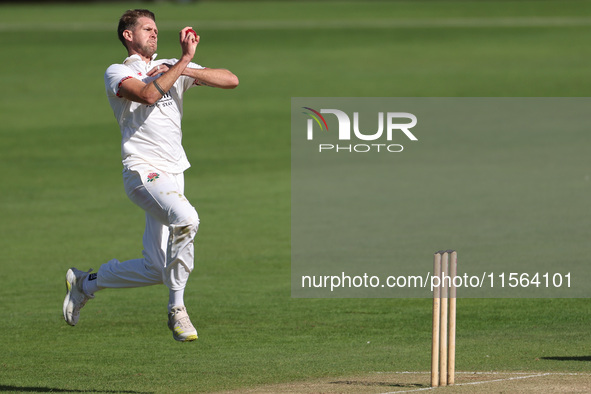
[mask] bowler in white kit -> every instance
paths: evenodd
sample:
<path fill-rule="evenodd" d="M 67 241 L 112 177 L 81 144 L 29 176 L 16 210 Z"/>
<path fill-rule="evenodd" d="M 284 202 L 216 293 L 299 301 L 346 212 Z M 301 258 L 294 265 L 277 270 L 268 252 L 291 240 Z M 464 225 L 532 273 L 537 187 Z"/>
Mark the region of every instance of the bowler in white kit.
<path fill-rule="evenodd" d="M 232 89 L 238 85 L 238 78 L 229 70 L 207 68 L 192 62 L 200 38 L 191 27 L 185 27 L 178 33 L 182 53 L 179 59 L 156 59 L 158 32 L 153 12 L 143 9 L 125 11 L 119 22 L 118 35 L 129 55 L 121 64 L 114 64 L 107 68 L 104 78 L 107 96 L 121 131 L 122 139 L 121 147 L 124 187 L 129 199 L 145 211 L 146 223 L 143 239 L 143 258 L 120 262 L 115 258 L 101 265 L 96 273 L 82 271 L 72 267 L 66 273 L 67 292 L 63 305 L 63 314 L 67 323 L 73 326 L 78 323 L 80 310 L 97 291 L 107 288 L 127 288 L 163 284 L 169 288 L 168 325 L 176 341 L 192 341 L 197 339 L 197 331 L 190 320 L 185 307 L 183 294 L 188 278 L 194 267 L 194 241 L 199 225 L 199 215 L 184 195 L 184 172 L 190 165 L 182 145 L 181 121 L 183 112 L 183 96 L 190 87 L 205 86 Z"/>

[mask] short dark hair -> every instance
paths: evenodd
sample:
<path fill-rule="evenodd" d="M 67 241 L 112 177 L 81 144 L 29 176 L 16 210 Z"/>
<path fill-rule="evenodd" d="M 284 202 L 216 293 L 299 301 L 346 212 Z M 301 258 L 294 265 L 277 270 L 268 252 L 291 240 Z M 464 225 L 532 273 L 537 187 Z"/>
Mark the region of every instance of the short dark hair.
<path fill-rule="evenodd" d="M 142 17 L 146 17 L 152 19 L 155 23 L 155 17 L 154 13 L 146 9 L 134 9 L 132 10 L 127 10 L 121 17 L 119 21 L 117 32 L 118 32 L 118 37 L 122 44 L 127 48 L 126 42 L 123 36 L 123 32 L 126 30 L 133 30 L 137 23 L 137 20 Z"/>

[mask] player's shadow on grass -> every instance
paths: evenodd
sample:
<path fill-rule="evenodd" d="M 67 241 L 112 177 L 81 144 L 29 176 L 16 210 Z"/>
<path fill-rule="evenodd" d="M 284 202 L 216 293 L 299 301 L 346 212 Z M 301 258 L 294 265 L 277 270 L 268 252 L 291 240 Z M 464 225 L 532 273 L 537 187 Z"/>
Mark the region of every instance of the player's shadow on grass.
<path fill-rule="evenodd" d="M 553 357 L 542 357 L 540 358 L 544 360 L 565 361 L 591 361 L 591 356 L 555 356 Z"/>
<path fill-rule="evenodd" d="M 23 392 L 57 392 L 80 393 L 86 392 L 101 393 L 136 393 L 147 394 L 153 392 L 127 391 L 123 391 L 119 390 L 115 391 L 109 390 L 86 390 L 66 389 L 62 389 L 46 387 L 32 387 L 20 386 L 0 385 L 0 391 Z"/>
<path fill-rule="evenodd" d="M 360 381 L 344 380 L 342 381 L 333 381 L 329 383 L 334 384 L 348 385 L 369 386 L 377 386 L 390 387 L 411 388 L 419 388 L 428 387 L 422 384 L 408 383 L 400 383 L 382 382 L 364 381 Z"/>

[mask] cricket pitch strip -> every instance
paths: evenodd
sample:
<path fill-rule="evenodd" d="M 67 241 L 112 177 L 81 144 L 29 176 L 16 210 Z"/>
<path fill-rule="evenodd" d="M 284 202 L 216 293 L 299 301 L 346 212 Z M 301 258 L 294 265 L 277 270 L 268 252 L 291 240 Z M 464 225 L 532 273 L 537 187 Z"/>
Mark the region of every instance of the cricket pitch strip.
<path fill-rule="evenodd" d="M 427 392 L 431 391 L 451 393 L 492 393 L 507 392 L 532 393 L 554 393 L 558 392 L 581 393 L 591 392 L 591 373 L 545 372 L 456 372 L 456 381 L 453 386 L 435 387 L 430 387 L 430 372 L 379 372 L 344 378 L 325 378 L 306 381 L 261 386 L 249 389 L 243 389 L 224 392 L 228 393 L 360 393 L 378 393 L 383 394 L 398 393 Z"/>

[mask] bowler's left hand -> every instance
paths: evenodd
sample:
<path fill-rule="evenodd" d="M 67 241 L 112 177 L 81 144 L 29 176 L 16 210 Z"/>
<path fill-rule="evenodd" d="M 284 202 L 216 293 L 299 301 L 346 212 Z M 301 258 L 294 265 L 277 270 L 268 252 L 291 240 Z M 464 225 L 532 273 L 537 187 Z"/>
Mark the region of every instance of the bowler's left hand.
<path fill-rule="evenodd" d="M 170 69 L 171 65 L 165 64 L 161 64 L 157 66 L 148 71 L 147 76 L 153 76 L 167 72 Z"/>

